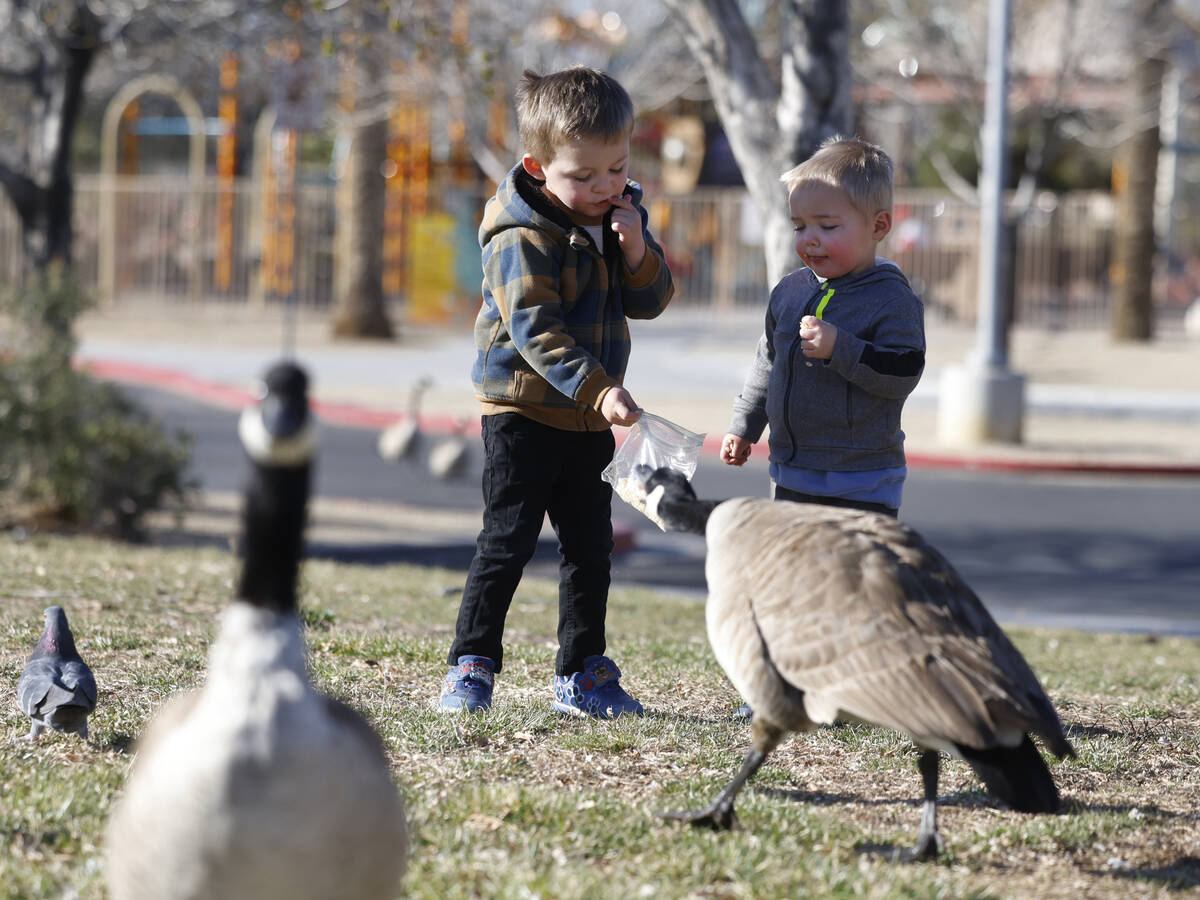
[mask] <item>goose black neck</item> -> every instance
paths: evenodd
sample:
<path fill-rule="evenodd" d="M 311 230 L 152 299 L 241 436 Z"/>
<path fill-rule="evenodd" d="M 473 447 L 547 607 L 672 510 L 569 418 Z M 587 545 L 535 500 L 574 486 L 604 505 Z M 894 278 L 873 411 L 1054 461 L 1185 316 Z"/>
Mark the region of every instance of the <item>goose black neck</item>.
<path fill-rule="evenodd" d="M 665 497 L 658 502 L 657 515 L 670 530 L 704 535 L 709 517 L 721 500 L 674 499 Z"/>
<path fill-rule="evenodd" d="M 297 608 L 297 578 L 303 551 L 303 540 L 312 468 L 311 464 L 283 467 L 254 463 L 244 493 L 241 528 L 241 547 L 242 567 L 237 597 L 253 605 L 282 612 L 294 612 Z"/>

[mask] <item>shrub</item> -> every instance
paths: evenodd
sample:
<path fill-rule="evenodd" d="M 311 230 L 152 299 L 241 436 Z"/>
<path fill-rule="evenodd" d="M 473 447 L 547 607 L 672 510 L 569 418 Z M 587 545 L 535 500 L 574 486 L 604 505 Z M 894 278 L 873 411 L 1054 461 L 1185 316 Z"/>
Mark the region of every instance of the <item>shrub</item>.
<path fill-rule="evenodd" d="M 0 309 L 8 320 L 7 343 L 0 351 L 0 523 L 44 528 L 77 530 L 135 540 L 143 537 L 144 517 L 152 510 L 173 507 L 182 510 L 195 483 L 184 477 L 190 461 L 191 437 L 183 432 L 167 436 L 161 426 L 113 385 L 96 381 L 72 369 L 71 358 L 75 348 L 72 323 L 90 302 L 66 272 L 51 268 L 0 297 Z"/>

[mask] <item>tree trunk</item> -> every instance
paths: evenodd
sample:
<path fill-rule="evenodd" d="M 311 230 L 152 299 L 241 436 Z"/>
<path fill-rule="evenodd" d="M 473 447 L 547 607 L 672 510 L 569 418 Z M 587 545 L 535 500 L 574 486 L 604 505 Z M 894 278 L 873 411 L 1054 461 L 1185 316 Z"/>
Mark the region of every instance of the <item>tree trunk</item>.
<path fill-rule="evenodd" d="M 1143 342 L 1151 340 L 1154 332 L 1153 277 L 1156 248 L 1154 221 L 1154 203 L 1160 139 L 1158 125 L 1165 61 L 1151 49 L 1139 45 L 1130 84 L 1131 97 L 1126 126 L 1128 136 L 1119 147 L 1113 170 L 1113 185 L 1116 196 L 1116 218 L 1114 232 L 1113 299 L 1110 322 L 1110 338 L 1117 342 Z M 1145 4 L 1148 24 L 1155 20 L 1162 0 L 1150 0 Z M 1144 41 L 1151 32 L 1150 25 L 1139 37 Z"/>
<path fill-rule="evenodd" d="M 780 4 L 778 87 L 736 0 L 666 0 L 684 23 L 686 42 L 703 69 L 713 100 L 748 190 L 763 216 L 768 279 L 772 284 L 796 267 L 785 189 L 779 179 L 783 173 L 809 156 L 823 139 L 834 134 L 849 134 L 853 127 L 849 54 L 849 19 L 846 0 L 789 0 Z"/>
<path fill-rule="evenodd" d="M 0 182 L 14 206 L 21 224 L 23 249 L 28 268 L 40 272 L 55 264 L 56 268 L 69 269 L 72 263 L 74 192 L 71 164 L 74 136 L 83 101 L 85 81 L 99 45 L 99 22 L 84 3 L 75 7 L 65 40 L 58 45 L 62 58 L 58 65 L 39 65 L 27 74 L 34 95 L 29 111 L 31 146 L 29 174 L 15 171 L 0 163 Z"/>
<path fill-rule="evenodd" d="M 334 337 L 392 338 L 394 333 L 386 313 L 382 283 L 382 238 L 384 219 L 385 180 L 380 169 L 386 158 L 387 120 L 383 119 L 358 126 L 354 129 L 345 172 L 339 182 L 337 190 L 337 221 L 334 307 L 331 326 Z"/>

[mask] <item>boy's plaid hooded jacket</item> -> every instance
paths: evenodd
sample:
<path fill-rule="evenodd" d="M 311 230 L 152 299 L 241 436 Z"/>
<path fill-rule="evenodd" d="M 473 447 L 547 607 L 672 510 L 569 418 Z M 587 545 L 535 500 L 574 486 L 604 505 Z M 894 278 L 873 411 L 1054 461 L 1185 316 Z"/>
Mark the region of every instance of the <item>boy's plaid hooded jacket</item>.
<path fill-rule="evenodd" d="M 622 382 L 631 349 L 626 317 L 648 319 L 659 316 L 673 295 L 674 285 L 662 251 L 646 229 L 647 214 L 640 204 L 643 189 L 631 180 L 624 191 L 641 214 L 647 255 L 635 275 L 626 265 L 607 213 L 603 219 L 604 249 L 599 251 L 589 235 L 542 192 L 541 186 L 518 165 L 511 171 L 487 205 L 479 231 L 483 269 L 483 299 L 474 330 L 477 353 L 471 376 L 485 415 L 513 411 L 552 427 L 575 431 L 603 430 L 611 427 L 598 410 L 603 394 Z"/>

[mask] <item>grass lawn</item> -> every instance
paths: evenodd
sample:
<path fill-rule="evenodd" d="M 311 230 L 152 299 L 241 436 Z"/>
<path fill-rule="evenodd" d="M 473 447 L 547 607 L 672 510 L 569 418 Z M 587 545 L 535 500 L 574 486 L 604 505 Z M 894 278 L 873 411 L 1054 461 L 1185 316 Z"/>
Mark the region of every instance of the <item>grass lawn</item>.
<path fill-rule="evenodd" d="M 1062 816 L 1028 816 L 995 808 L 965 763 L 943 763 L 940 820 L 948 851 L 937 864 L 894 864 L 891 855 L 915 840 L 922 791 L 911 744 L 886 731 L 860 726 L 832 728 L 788 738 L 739 798 L 740 830 L 719 835 L 660 820 L 654 810 L 705 805 L 738 768 L 749 731 L 729 715 L 739 702 L 707 648 L 701 605 L 693 598 L 644 590 L 613 590 L 609 615 L 609 652 L 624 669 L 624 684 L 648 708 L 646 718 L 599 722 L 563 719 L 550 711 L 557 601 L 554 583 L 523 582 L 508 619 L 506 664 L 490 715 L 445 718 L 432 711 L 458 602 L 462 573 L 406 566 L 368 567 L 315 562 L 305 566 L 303 598 L 315 679 L 325 691 L 360 708 L 381 732 L 406 801 L 413 839 L 405 890 L 410 897 L 600 898 L 749 897 L 1176 897 L 1200 893 L 1200 641 L 1031 629 L 1010 632 L 1058 707 L 1079 758 L 1051 765 L 1068 809 Z M 35 537 L 20 542 L 0 535 L 0 677 L 7 698 L 0 708 L 0 898 L 103 898 L 103 820 L 121 789 L 138 733 L 165 697 L 202 680 L 215 617 L 233 591 L 234 559 L 218 549 L 136 548 L 85 539 Z M 29 724 L 16 705 L 15 682 L 41 630 L 43 607 L 62 605 L 101 689 L 89 742 L 48 732 L 34 745 L 21 740 Z"/>

